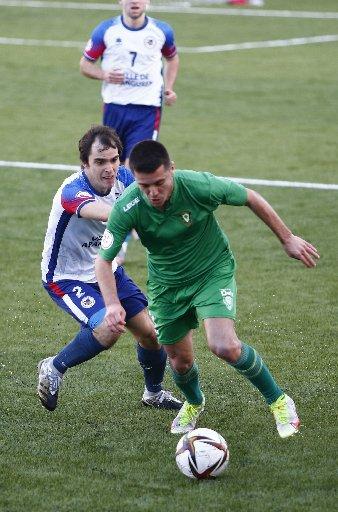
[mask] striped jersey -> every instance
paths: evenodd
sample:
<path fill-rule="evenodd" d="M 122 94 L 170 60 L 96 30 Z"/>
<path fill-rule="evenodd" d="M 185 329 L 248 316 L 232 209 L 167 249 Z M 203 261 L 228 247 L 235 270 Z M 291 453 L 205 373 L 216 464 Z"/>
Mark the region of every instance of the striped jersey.
<path fill-rule="evenodd" d="M 103 195 L 94 190 L 83 170 L 73 174 L 64 180 L 54 197 L 51 211 L 49 217 L 42 255 L 41 269 L 42 273 L 42 280 L 47 283 L 68 279 L 86 282 L 96 282 L 95 271 L 95 258 L 99 250 L 106 223 L 101 221 L 89 219 L 81 217 L 81 208 L 91 202 L 102 202 L 111 206 L 134 179 L 132 174 L 125 166 L 120 166 L 117 175 L 115 183 L 109 194 Z M 112 270 L 116 271 L 116 263 Z"/>

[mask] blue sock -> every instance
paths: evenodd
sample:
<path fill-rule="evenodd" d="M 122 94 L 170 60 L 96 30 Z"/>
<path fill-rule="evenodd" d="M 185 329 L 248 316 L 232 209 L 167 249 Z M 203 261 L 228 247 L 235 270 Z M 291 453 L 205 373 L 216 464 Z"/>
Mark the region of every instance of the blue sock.
<path fill-rule="evenodd" d="M 167 356 L 162 346 L 160 350 L 151 350 L 143 348 L 138 342 L 137 346 L 137 350 L 138 360 L 143 370 L 144 377 L 146 389 L 151 392 L 159 392 L 162 388 L 162 383 L 164 375 L 166 364 Z"/>
<path fill-rule="evenodd" d="M 68 368 L 73 367 L 93 358 L 94 357 L 105 349 L 95 338 L 90 328 L 87 327 L 80 330 L 80 331 L 71 342 L 67 345 L 57 354 L 53 360 L 53 366 L 62 374 L 64 374 Z"/>

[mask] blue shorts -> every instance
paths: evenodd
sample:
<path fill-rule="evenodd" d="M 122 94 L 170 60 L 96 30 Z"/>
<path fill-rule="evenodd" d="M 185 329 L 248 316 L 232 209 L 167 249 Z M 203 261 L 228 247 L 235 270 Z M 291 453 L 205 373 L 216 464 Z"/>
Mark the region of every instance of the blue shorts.
<path fill-rule="evenodd" d="M 99 287 L 97 283 L 85 283 L 81 281 L 71 280 L 62 280 L 60 281 L 47 283 L 43 282 L 44 287 L 50 296 L 57 305 L 76 319 L 82 326 L 88 326 L 93 329 L 102 322 L 105 315 L 105 305 Z M 126 322 L 148 306 L 147 298 L 126 273 L 123 268 L 119 266 L 115 273 L 118 296 L 121 303 L 126 312 Z"/>
<path fill-rule="evenodd" d="M 156 140 L 158 135 L 161 117 L 161 107 L 127 104 L 129 105 L 120 105 L 109 103 L 103 105 L 103 124 L 116 130 L 121 140 L 123 147 L 123 151 L 120 158 L 123 163 L 129 155 L 134 145 L 139 142 L 148 139 Z"/>

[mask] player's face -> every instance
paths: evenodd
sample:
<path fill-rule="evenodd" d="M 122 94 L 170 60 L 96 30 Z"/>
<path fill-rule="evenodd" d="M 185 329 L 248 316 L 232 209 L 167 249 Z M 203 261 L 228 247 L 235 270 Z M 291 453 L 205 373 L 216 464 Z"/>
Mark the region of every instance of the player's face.
<path fill-rule="evenodd" d="M 113 186 L 114 185 L 118 169 L 120 163 L 118 149 L 110 147 L 108 148 L 103 147 L 99 141 L 95 140 L 92 146 L 90 154 L 88 159 L 88 163 L 83 165 L 85 172 L 91 184 L 95 190 L 101 194 L 108 194 Z"/>
<path fill-rule="evenodd" d="M 125 15 L 133 20 L 137 20 L 138 18 L 142 17 L 146 10 L 147 5 L 149 4 L 149 0 L 120 0 L 120 5 L 122 6 L 123 12 Z"/>
<path fill-rule="evenodd" d="M 161 165 L 152 173 L 147 173 L 135 172 L 135 178 L 140 188 L 148 198 L 151 205 L 160 210 L 164 209 L 166 202 L 170 199 L 173 189 L 173 174 L 174 168 L 173 164 L 169 169 Z"/>

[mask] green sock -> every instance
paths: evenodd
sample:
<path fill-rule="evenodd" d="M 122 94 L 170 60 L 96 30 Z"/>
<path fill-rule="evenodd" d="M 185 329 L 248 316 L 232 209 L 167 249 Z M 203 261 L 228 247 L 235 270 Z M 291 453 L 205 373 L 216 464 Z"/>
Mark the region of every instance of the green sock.
<path fill-rule="evenodd" d="M 250 346 L 244 343 L 242 343 L 241 355 L 236 363 L 230 363 L 238 372 L 249 380 L 262 394 L 269 405 L 278 399 L 283 393 L 275 381 L 268 368 L 256 350 Z"/>
<path fill-rule="evenodd" d="M 203 399 L 203 395 L 200 388 L 199 383 L 199 374 L 197 366 L 195 362 L 190 369 L 186 373 L 182 374 L 177 373 L 174 369 L 172 369 L 174 380 L 179 389 L 180 389 L 189 403 L 194 405 L 198 405 L 202 404 Z"/>

